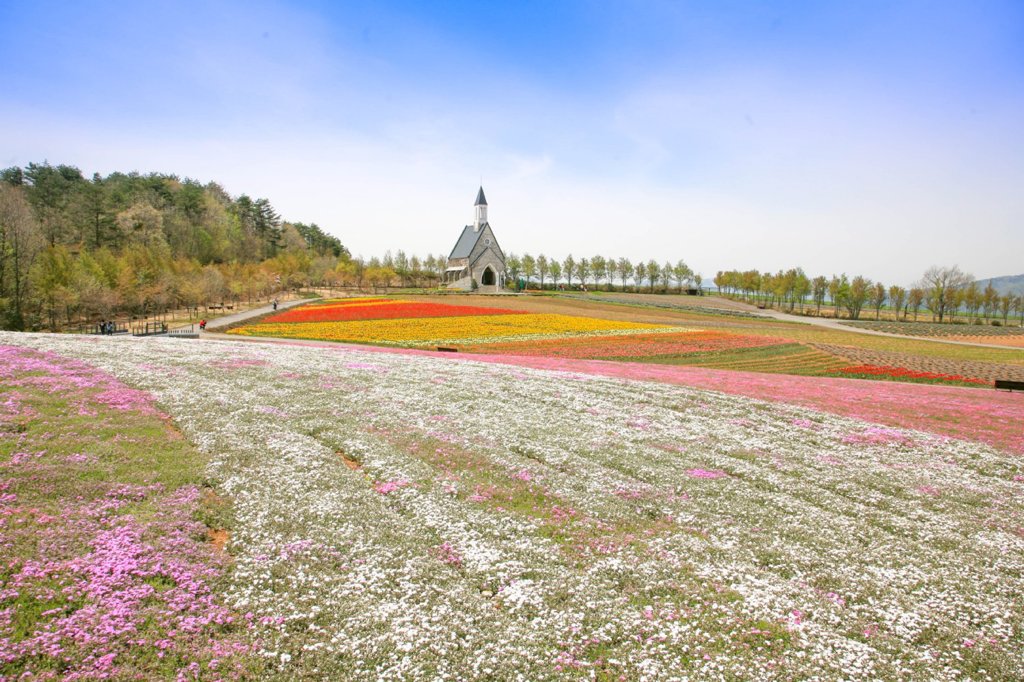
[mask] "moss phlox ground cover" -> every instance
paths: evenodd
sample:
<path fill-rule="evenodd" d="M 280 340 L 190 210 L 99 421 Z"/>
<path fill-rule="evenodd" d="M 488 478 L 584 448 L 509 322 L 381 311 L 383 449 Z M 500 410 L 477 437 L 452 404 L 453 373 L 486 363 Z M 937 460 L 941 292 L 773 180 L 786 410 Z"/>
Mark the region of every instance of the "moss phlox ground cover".
<path fill-rule="evenodd" d="M 466 360 L 454 362 L 409 351 L 121 339 L 90 343 L 67 337 L 4 334 L 0 340 L 82 358 L 132 385 L 146 385 L 187 436 L 210 456 L 207 473 L 234 502 L 236 522 L 230 545 L 236 559 L 224 596 L 231 609 L 253 613 L 261 654 L 280 676 L 358 679 L 795 679 L 1012 679 L 1024 676 L 1019 596 L 1024 590 L 1024 474 L 1018 457 L 985 446 L 759 400 L 684 387 Z M 972 389 L 897 385 L 903 389 L 974 393 Z"/>
<path fill-rule="evenodd" d="M 0 679 L 135 679 L 212 677 L 238 680 L 255 670 L 250 619 L 228 607 L 216 593 L 227 561 L 205 542 L 206 527 L 195 519 L 201 506 L 200 457 L 169 428 L 149 396 L 82 362 L 21 348 L 0 345 L 0 546 L 5 556 L 0 563 Z"/>

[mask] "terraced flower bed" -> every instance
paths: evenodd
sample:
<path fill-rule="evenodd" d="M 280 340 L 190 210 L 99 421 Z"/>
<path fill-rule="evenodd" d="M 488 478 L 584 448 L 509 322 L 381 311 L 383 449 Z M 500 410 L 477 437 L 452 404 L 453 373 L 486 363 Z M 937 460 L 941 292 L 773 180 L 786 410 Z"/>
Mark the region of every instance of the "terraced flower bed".
<path fill-rule="evenodd" d="M 958 385 L 991 385 L 991 381 L 976 378 L 932 372 L 915 371 L 900 367 L 863 365 L 839 368 L 832 375 L 858 378 L 921 382 L 924 383 L 938 383 Z"/>
<path fill-rule="evenodd" d="M 670 357 L 683 355 L 779 345 L 788 342 L 776 338 L 734 334 L 728 332 L 695 330 L 682 332 L 651 334 L 638 333 L 629 335 L 547 339 L 525 342 L 486 343 L 468 346 L 464 350 L 483 353 L 597 359 L 639 359 L 666 356 Z"/>
<path fill-rule="evenodd" d="M 257 323 L 230 329 L 229 334 L 416 347 L 508 341 L 518 342 L 552 338 L 581 337 L 597 335 L 651 334 L 678 331 L 677 327 L 556 314 L 533 314 L 504 309 L 392 300 L 365 300 L 353 299 L 290 310 Z"/>
<path fill-rule="evenodd" d="M 490 307 L 466 306 L 420 302 L 413 302 L 391 299 L 364 299 L 356 298 L 329 300 L 321 303 L 294 308 L 263 319 L 262 323 L 293 323 L 393 319 L 410 319 L 488 315 L 522 314 L 518 311 Z"/>
<path fill-rule="evenodd" d="M 868 349 L 855 347 L 826 344 L 813 344 L 816 348 L 846 360 L 849 366 L 868 366 L 896 368 L 909 372 L 965 377 L 972 380 L 979 380 L 990 385 L 995 379 L 1007 379 L 1024 381 L 1024 367 L 1013 365 L 951 359 Z M 876 378 L 887 378 L 881 375 Z"/>
<path fill-rule="evenodd" d="M 966 337 L 980 336 L 989 337 L 1005 336 L 1016 337 L 1024 337 L 1024 328 L 1017 325 L 1000 326 L 984 325 L 946 324 L 919 322 L 902 322 L 859 320 L 857 321 L 841 321 L 843 325 L 902 335 L 930 337 L 947 337 L 951 336 Z"/>
<path fill-rule="evenodd" d="M 897 403 L 911 420 L 935 412 L 937 428 L 982 427 L 996 418 L 1019 424 L 1024 415 L 1017 396 L 946 387 L 759 375 L 691 368 L 505 355 L 507 362 L 562 363 L 572 371 L 549 371 L 395 350 L 293 345 L 0 334 L 0 341 L 80 358 L 121 380 L 148 388 L 185 434 L 211 456 L 204 472 L 234 504 L 233 567 L 219 593 L 235 611 L 251 614 L 252 638 L 271 678 L 377 680 L 448 679 L 754 679 L 947 680 L 1024 678 L 1024 616 L 1018 607 L 1024 588 L 1024 469 L 1019 456 L 984 445 L 778 403 L 671 385 L 597 377 L 581 373 L 588 366 L 701 375 L 719 389 L 740 378 L 805 399 L 819 383 L 822 406 L 892 414 Z"/>
<path fill-rule="evenodd" d="M 670 358 L 663 360 L 671 364 L 675 364 L 742 371 L 802 375 L 825 375 L 847 365 L 846 361 L 829 353 L 803 344 L 793 343 L 781 343 L 781 344 L 720 352 Z M 655 363 L 660 360 L 652 359 Z"/>

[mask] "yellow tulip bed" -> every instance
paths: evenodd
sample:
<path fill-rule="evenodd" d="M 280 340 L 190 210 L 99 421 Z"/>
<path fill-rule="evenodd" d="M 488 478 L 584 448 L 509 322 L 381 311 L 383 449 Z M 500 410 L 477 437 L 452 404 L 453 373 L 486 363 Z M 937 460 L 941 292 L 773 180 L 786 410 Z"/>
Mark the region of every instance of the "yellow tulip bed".
<path fill-rule="evenodd" d="M 394 319 L 279 323 L 269 322 L 232 329 L 229 333 L 247 336 L 260 336 L 378 344 L 382 345 L 424 347 L 456 343 L 460 345 L 500 341 L 531 340 L 572 336 L 612 335 L 682 331 L 679 327 L 579 317 L 556 314 L 504 314 Z"/>

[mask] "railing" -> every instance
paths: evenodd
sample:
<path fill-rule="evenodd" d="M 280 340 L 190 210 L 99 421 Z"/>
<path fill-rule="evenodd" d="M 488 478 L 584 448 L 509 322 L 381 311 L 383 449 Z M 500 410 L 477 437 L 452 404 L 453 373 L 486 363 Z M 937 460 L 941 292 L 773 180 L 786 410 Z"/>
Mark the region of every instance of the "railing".
<path fill-rule="evenodd" d="M 146 336 L 162 334 L 165 334 L 169 331 L 165 322 L 144 322 L 146 323 L 133 326 L 131 332 L 133 336 Z"/>
<path fill-rule="evenodd" d="M 187 327 L 183 327 L 169 330 L 166 336 L 180 338 L 199 338 L 199 334 L 194 325 L 190 325 Z"/>
<path fill-rule="evenodd" d="M 125 334 L 129 333 L 129 328 L 127 323 L 110 322 L 106 323 L 97 323 L 85 325 L 81 325 L 73 331 L 76 333 L 96 335 L 104 335 Z"/>

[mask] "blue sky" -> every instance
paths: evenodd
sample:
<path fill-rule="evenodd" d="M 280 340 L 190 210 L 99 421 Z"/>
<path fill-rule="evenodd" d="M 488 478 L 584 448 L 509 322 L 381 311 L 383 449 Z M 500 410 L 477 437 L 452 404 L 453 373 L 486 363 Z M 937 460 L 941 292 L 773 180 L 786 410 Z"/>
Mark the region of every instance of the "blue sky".
<path fill-rule="evenodd" d="M 86 173 L 120 170 L 159 171 L 221 182 L 230 192 L 268 197 L 286 218 L 321 224 L 357 253 L 374 256 L 387 249 L 446 254 L 472 213 L 472 200 L 482 177 L 496 234 L 505 251 L 685 260 L 709 279 L 717 269 L 803 267 L 810 275 L 846 272 L 906 285 L 931 264 L 957 264 L 981 278 L 1024 271 L 1024 4 L 1017 2 L 678 2 L 368 3 L 0 2 L 0 166 L 42 161 L 76 164 Z"/>

